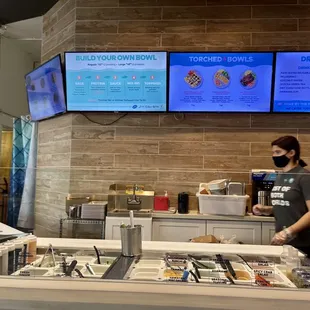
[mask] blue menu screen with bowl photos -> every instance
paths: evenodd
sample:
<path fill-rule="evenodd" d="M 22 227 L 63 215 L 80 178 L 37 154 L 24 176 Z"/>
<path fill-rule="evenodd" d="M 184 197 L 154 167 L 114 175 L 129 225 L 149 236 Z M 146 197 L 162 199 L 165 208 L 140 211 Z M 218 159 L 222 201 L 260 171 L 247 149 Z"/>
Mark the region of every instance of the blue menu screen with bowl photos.
<path fill-rule="evenodd" d="M 99 52 L 81 53 L 65 53 L 67 98 L 68 111 L 91 111 L 114 112 L 165 112 L 167 109 L 167 52 Z"/>
<path fill-rule="evenodd" d="M 63 76 L 60 54 L 25 76 L 26 89 L 28 100 L 29 109 L 32 121 L 38 121 L 49 118 L 62 113 L 66 112 L 66 107 Z"/>
<path fill-rule="evenodd" d="M 169 111 L 174 112 L 270 112 L 272 87 L 273 63 L 274 53 L 264 53 L 189 53 L 170 53 L 169 102 Z"/>
<path fill-rule="evenodd" d="M 273 111 L 276 112 L 296 113 L 305 112 L 310 112 L 310 52 L 277 52 L 276 57 L 275 82 Z"/>

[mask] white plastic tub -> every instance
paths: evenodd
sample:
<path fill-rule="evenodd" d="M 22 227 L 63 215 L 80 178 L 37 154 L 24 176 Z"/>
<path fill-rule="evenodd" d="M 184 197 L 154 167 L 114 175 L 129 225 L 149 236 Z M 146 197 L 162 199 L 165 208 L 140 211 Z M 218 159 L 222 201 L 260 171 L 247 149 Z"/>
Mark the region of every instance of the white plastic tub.
<path fill-rule="evenodd" d="M 199 201 L 199 213 L 203 214 L 220 215 L 227 215 L 244 216 L 246 212 L 246 203 L 250 196 L 220 195 L 208 195 L 197 193 L 196 195 Z"/>

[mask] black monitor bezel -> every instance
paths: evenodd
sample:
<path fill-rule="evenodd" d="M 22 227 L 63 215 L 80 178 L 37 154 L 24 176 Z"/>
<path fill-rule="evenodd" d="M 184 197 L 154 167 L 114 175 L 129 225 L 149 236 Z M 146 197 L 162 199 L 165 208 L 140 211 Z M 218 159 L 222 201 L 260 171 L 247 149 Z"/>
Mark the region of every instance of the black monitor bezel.
<path fill-rule="evenodd" d="M 65 103 L 65 111 L 58 113 L 55 114 L 51 116 L 36 120 L 32 120 L 31 112 L 30 108 L 30 104 L 29 95 L 27 90 L 26 88 L 27 101 L 29 112 L 31 119 L 31 121 L 36 122 L 38 122 L 54 118 L 65 114 L 68 112 L 67 109 L 67 100 L 65 83 L 64 76 L 64 67 L 62 61 L 61 54 L 57 54 L 57 55 L 48 60 L 41 64 L 33 70 L 24 75 L 25 83 L 25 88 L 26 86 L 26 79 L 29 74 L 31 74 L 47 64 L 57 58 L 59 59 L 62 77 L 63 86 L 63 90 Z"/>

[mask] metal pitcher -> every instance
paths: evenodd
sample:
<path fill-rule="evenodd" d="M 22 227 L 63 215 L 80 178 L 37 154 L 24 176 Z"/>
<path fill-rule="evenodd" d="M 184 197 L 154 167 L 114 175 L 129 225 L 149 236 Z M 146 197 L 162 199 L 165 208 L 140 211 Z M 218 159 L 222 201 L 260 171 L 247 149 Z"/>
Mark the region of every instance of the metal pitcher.
<path fill-rule="evenodd" d="M 142 254 L 142 226 L 140 225 L 136 225 L 133 227 L 129 226 L 120 228 L 121 232 L 121 236 L 122 254 L 123 256 L 130 257 L 138 256 Z"/>

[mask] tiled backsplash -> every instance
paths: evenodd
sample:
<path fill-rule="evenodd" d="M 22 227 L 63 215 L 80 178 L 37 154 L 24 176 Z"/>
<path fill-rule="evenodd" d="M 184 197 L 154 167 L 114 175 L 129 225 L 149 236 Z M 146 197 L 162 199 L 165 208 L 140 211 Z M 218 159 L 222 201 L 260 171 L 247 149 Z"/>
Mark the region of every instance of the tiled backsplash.
<path fill-rule="evenodd" d="M 279 136 L 289 134 L 297 135 L 302 144 L 302 153 L 310 163 L 310 116 L 304 115 L 196 114 L 186 114 L 184 120 L 181 115 L 165 114 L 131 114 L 111 126 L 98 126 L 79 114 L 69 114 L 40 123 L 36 217 L 36 229 L 38 234 L 44 236 L 56 236 L 60 217 L 64 216 L 64 198 L 67 193 L 92 194 L 104 198 L 111 183 L 118 182 L 151 184 L 160 195 L 167 189 L 174 206 L 178 192 L 186 190 L 191 194 L 191 209 L 197 209 L 195 195 L 199 183 L 217 178 L 228 177 L 249 183 L 249 170 L 253 168 L 272 168 L 270 142 Z M 44 18 L 44 30 L 42 60 L 46 60 L 56 54 L 69 50 L 191 50 L 195 51 L 248 50 L 310 50 L 310 1 L 303 0 L 238 0 L 61 0 Z M 87 115 L 93 120 L 103 124 L 113 122 L 119 115 L 97 113 Z"/>
<path fill-rule="evenodd" d="M 310 1 L 305 0 L 172 0 L 61 0 L 44 16 L 44 30 L 42 57 L 45 60 L 58 53 L 67 50 L 180 50 L 208 51 L 233 50 L 309 50 L 310 20 Z"/>
<path fill-rule="evenodd" d="M 82 114 L 69 114 L 42 122 L 39 127 L 39 144 L 37 198 L 36 211 L 39 215 L 35 223 L 42 233 L 50 226 L 43 225 L 47 219 L 56 227 L 59 217 L 65 216 L 64 209 L 64 198 L 67 193 L 78 195 L 94 195 L 97 199 L 106 198 L 110 183 L 138 183 L 152 186 L 159 195 L 168 190 L 172 205 L 176 206 L 177 194 L 186 190 L 191 194 L 190 203 L 191 209 L 197 209 L 197 201 L 195 197 L 200 182 L 204 182 L 219 178 L 229 177 L 236 181 L 243 181 L 249 184 L 249 171 L 254 168 L 273 168 L 270 151 L 270 142 L 281 135 L 291 134 L 298 136 L 302 144 L 303 157 L 310 162 L 310 125 L 310 116 L 275 115 L 271 117 L 267 115 L 230 114 L 186 114 L 184 120 L 176 121 L 174 115 L 142 114 L 129 115 L 112 126 L 101 126 L 88 121 Z M 111 114 L 88 114 L 89 118 L 100 123 L 108 123 L 120 116 Z"/>

